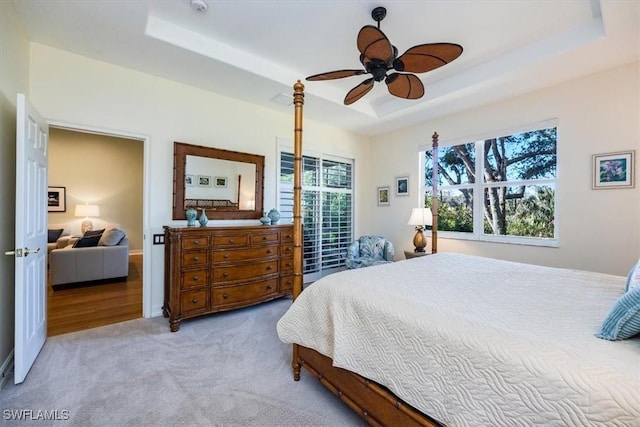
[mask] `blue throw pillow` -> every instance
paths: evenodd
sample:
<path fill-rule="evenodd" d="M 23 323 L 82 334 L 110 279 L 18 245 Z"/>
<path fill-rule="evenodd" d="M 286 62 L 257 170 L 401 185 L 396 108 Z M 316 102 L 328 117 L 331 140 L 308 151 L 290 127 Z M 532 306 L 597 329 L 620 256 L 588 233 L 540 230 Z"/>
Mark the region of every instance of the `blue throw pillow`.
<path fill-rule="evenodd" d="M 626 284 L 625 291 L 626 292 L 633 288 L 638 287 L 640 286 L 640 261 L 638 261 L 638 262 L 631 270 L 628 275 Z"/>
<path fill-rule="evenodd" d="M 603 322 L 600 330 L 596 335 L 596 337 L 608 340 L 622 340 L 630 338 L 640 333 L 640 285 L 632 288 L 616 301 Z"/>

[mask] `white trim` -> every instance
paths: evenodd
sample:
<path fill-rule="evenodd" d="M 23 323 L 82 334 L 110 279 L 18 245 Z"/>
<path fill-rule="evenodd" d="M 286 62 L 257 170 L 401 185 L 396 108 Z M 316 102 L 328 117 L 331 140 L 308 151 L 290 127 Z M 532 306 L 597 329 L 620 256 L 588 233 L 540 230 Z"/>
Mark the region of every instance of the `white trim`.
<path fill-rule="evenodd" d="M 145 318 L 155 317 L 152 312 L 151 267 L 152 240 L 146 237 L 151 236 L 152 232 L 149 227 L 150 221 L 150 197 L 151 193 L 150 188 L 150 147 L 151 139 L 150 135 L 136 133 L 127 131 L 102 128 L 93 126 L 73 124 L 66 122 L 51 120 L 46 120 L 51 127 L 114 137 L 119 137 L 139 140 L 143 142 L 143 237 L 143 253 L 148 254 L 143 259 L 143 306 L 142 313 Z"/>
<path fill-rule="evenodd" d="M 14 363 L 14 349 L 12 349 L 8 356 L 0 367 L 0 392 L 4 386 L 13 375 Z"/>

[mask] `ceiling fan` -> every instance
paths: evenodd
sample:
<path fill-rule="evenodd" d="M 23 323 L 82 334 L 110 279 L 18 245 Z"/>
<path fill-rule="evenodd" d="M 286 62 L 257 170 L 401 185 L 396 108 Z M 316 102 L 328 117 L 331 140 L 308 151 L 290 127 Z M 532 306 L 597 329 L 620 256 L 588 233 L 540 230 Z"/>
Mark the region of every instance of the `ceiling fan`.
<path fill-rule="evenodd" d="M 424 86 L 418 77 L 414 73 L 424 73 L 443 66 L 459 57 L 463 50 L 462 46 L 454 43 L 434 43 L 422 44 L 414 46 L 398 57 L 398 51 L 380 29 L 380 22 L 386 15 L 386 9 L 382 7 L 377 7 L 372 10 L 371 16 L 377 23 L 377 28 L 372 25 L 366 25 L 360 29 L 357 38 L 357 47 L 360 53 L 360 61 L 365 69 L 349 69 L 327 72 L 306 77 L 306 81 L 318 81 L 344 78 L 358 75 L 371 74 L 372 76 L 361 83 L 348 92 L 344 100 L 344 105 L 349 105 L 360 99 L 372 89 L 375 82 L 380 82 L 384 80 L 390 93 L 395 96 L 407 99 L 418 99 L 424 95 Z M 387 75 L 390 70 L 398 71 Z"/>

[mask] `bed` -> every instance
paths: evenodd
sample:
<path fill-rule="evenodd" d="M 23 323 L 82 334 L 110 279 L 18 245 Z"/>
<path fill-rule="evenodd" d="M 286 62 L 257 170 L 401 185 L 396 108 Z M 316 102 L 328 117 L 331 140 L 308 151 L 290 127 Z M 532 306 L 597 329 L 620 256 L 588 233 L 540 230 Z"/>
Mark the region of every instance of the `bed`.
<path fill-rule="evenodd" d="M 333 274 L 314 283 L 302 292 L 300 201 L 299 171 L 301 155 L 303 87 L 299 81 L 294 87 L 295 124 L 294 137 L 294 302 L 277 326 L 280 340 L 293 344 L 292 366 L 295 380 L 299 379 L 303 367 L 372 425 L 474 426 L 515 425 L 589 425 L 640 426 L 640 336 L 618 342 L 603 340 L 594 336 L 608 312 L 624 291 L 625 281 L 623 277 L 566 269 L 552 268 L 457 254 L 437 253 L 437 233 L 432 237 L 434 254 L 395 263 Z M 434 230 L 437 230 L 437 205 L 434 210 Z"/>

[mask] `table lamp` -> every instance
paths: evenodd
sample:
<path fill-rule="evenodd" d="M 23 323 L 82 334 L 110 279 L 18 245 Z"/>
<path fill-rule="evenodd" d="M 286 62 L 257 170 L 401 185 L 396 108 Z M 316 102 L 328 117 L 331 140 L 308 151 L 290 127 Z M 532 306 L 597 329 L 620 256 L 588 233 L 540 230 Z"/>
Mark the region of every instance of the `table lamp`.
<path fill-rule="evenodd" d="M 88 217 L 98 217 L 100 214 L 98 205 L 84 204 L 80 204 L 75 206 L 75 217 L 85 217 L 85 220 L 82 222 L 81 229 L 83 235 L 86 231 L 93 230 L 93 226 L 92 222 Z"/>
<path fill-rule="evenodd" d="M 415 247 L 414 252 L 425 252 L 425 248 L 427 244 L 427 239 L 423 232 L 423 231 L 427 225 L 432 225 L 432 211 L 428 208 L 413 208 L 408 224 L 415 226 L 416 233 L 413 239 L 413 243 Z"/>

